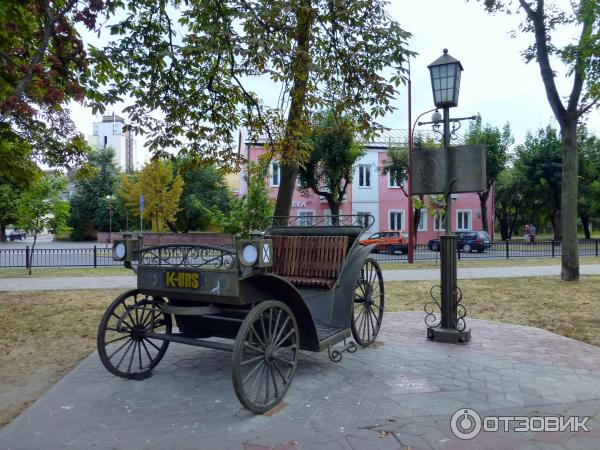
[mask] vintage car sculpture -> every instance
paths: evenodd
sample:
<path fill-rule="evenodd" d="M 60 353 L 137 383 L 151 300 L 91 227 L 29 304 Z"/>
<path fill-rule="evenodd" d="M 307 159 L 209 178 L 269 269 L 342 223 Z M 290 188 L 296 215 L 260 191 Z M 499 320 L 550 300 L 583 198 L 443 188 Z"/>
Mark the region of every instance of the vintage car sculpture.
<path fill-rule="evenodd" d="M 114 375 L 140 380 L 149 377 L 153 368 L 159 363 L 171 342 L 233 352 L 232 379 L 237 398 L 246 408 L 257 413 L 268 411 L 282 400 L 294 376 L 300 350 L 317 352 L 327 350 L 332 361 L 340 362 L 343 352 L 357 351 L 356 342 L 346 341 L 351 335 L 360 346 L 366 347 L 374 341 L 381 327 L 384 305 L 384 284 L 378 263 L 369 257 L 372 246 L 359 246 L 359 238 L 374 220 L 372 216 L 328 217 L 296 217 L 274 218 L 272 226 L 252 239 L 238 240 L 230 247 L 199 245 L 161 245 L 143 248 L 141 239 L 114 240 L 112 257 L 137 272 L 137 289 L 126 292 L 113 301 L 102 318 L 97 335 L 97 347 L 102 364 Z"/>

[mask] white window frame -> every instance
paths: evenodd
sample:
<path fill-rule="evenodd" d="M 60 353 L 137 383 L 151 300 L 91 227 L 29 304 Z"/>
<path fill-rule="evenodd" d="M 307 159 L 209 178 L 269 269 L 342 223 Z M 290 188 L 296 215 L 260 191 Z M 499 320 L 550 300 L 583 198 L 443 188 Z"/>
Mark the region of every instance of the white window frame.
<path fill-rule="evenodd" d="M 392 177 L 392 173 L 391 170 L 388 174 L 387 179 L 388 177 L 388 188 L 395 189 L 401 189 L 401 187 L 399 184 L 397 185 L 392 181 L 396 178 Z"/>
<path fill-rule="evenodd" d="M 444 224 L 445 215 L 435 215 L 433 218 L 433 227 L 434 231 L 445 231 Z"/>
<path fill-rule="evenodd" d="M 417 228 L 418 231 L 427 231 L 428 229 L 428 217 L 425 209 L 424 207 L 421 211 L 420 221 Z"/>
<path fill-rule="evenodd" d="M 390 230 L 394 230 L 401 231 L 406 229 L 406 210 L 402 209 L 395 209 L 393 210 L 388 210 L 388 229 Z M 400 228 L 393 228 L 392 225 L 392 214 L 399 214 L 397 213 L 401 213 Z"/>
<path fill-rule="evenodd" d="M 312 209 L 299 209 L 297 212 L 297 216 L 302 217 L 315 217 L 316 215 L 316 210 Z M 309 226 L 314 224 L 316 220 L 312 220 L 310 221 L 306 220 L 305 223 L 299 225 L 304 226 Z M 300 222 L 300 220 L 297 221 Z M 308 223 L 311 222 L 313 223 Z"/>
<path fill-rule="evenodd" d="M 280 161 L 271 161 L 270 165 L 269 166 L 269 186 L 272 187 L 278 187 L 280 186 L 281 176 L 281 165 Z M 273 181 L 275 172 L 275 166 L 277 166 L 277 181 L 276 185 Z"/>
<path fill-rule="evenodd" d="M 457 224 L 456 230 L 459 231 L 465 231 L 472 230 L 473 214 L 473 213 L 472 209 L 458 209 L 460 210 L 456 210 L 456 226 Z M 468 214 L 467 227 L 459 227 L 459 226 L 461 222 L 459 218 L 461 214 Z"/>
<path fill-rule="evenodd" d="M 358 187 L 362 189 L 368 189 L 372 188 L 372 183 L 371 164 L 359 164 L 358 167 Z M 366 175 L 368 172 L 368 181 L 369 181 L 368 185 L 366 184 L 360 184 L 361 176 L 361 171 L 365 173 L 363 173 L 363 181 L 366 181 Z M 364 167 L 364 171 L 363 170 Z"/>

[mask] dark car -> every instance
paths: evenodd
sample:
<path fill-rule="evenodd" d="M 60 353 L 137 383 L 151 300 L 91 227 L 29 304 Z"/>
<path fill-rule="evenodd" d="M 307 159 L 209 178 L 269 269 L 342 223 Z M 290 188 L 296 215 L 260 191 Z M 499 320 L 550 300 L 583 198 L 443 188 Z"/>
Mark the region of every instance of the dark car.
<path fill-rule="evenodd" d="M 457 236 L 457 249 L 460 251 L 469 253 L 473 251 L 482 252 L 492 246 L 492 242 L 487 232 L 483 231 L 460 231 L 456 232 Z M 440 251 L 440 242 L 439 238 L 434 238 L 429 241 L 427 245 L 431 251 Z"/>
<path fill-rule="evenodd" d="M 7 229 L 5 232 L 6 239 L 12 241 L 16 239 L 21 240 L 25 239 L 27 237 L 27 233 L 26 232 L 21 230 Z"/>

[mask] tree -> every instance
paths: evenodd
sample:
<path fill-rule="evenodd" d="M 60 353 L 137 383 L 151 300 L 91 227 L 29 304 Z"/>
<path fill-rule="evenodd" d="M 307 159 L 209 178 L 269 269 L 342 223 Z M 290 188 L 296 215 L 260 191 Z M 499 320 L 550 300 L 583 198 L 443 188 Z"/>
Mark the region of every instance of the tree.
<path fill-rule="evenodd" d="M 471 123 L 465 137 L 465 144 L 481 144 L 485 145 L 486 163 L 486 189 L 482 192 L 477 193 L 480 201 L 480 205 L 483 229 L 487 232 L 490 232 L 488 221 L 487 208 L 487 203 L 494 184 L 500 173 L 505 169 L 509 159 L 508 147 L 514 142 L 511 133 L 509 123 L 505 124 L 502 131 L 490 124 L 482 125 L 481 115 L 478 115 L 476 120 Z"/>
<path fill-rule="evenodd" d="M 514 168 L 508 168 L 498 174 L 496 180 L 494 192 L 495 206 L 494 210 L 498 226 L 502 240 L 507 240 L 512 238 L 513 234 L 518 232 L 518 226 L 523 220 L 528 211 L 527 198 L 531 198 L 517 179 Z"/>
<path fill-rule="evenodd" d="M 101 0 L 52 0 L 18 1 L 0 1 L 0 151 L 4 152 L 6 146 L 12 146 L 11 163 L 32 168 L 27 162 L 29 154 L 37 161 L 53 167 L 60 166 L 71 166 L 78 162 L 88 149 L 85 139 L 77 131 L 64 106 L 71 101 L 83 102 L 85 95 L 83 84 L 85 77 L 89 74 L 86 56 L 81 38 L 75 26 L 81 24 L 90 31 L 96 29 L 96 20 L 106 3 Z M 17 173 L 0 163 L 0 176 L 9 178 Z"/>
<path fill-rule="evenodd" d="M 179 204 L 180 210 L 176 213 L 174 232 L 187 232 L 191 230 L 205 230 L 211 225 L 218 223 L 220 214 L 228 215 L 232 196 L 221 172 L 214 166 L 197 165 L 197 161 L 190 158 L 179 157 L 175 159 L 174 170 L 181 175 L 184 185 Z"/>
<path fill-rule="evenodd" d="M 590 135 L 586 127 L 580 127 L 578 133 L 579 165 L 579 177 L 580 187 L 578 199 L 578 210 L 586 240 L 591 238 L 590 229 L 591 218 L 600 217 L 600 181 L 598 177 L 600 173 L 600 139 L 594 135 Z"/>
<path fill-rule="evenodd" d="M 76 192 L 70 201 L 71 213 L 69 223 L 71 230 L 71 237 L 76 240 L 95 239 L 98 230 L 107 231 L 109 227 L 108 206 L 106 202 L 106 196 L 115 194 L 119 181 L 119 170 L 114 159 L 116 152 L 111 148 L 93 150 L 87 157 L 88 164 L 96 169 L 87 177 L 77 177 L 75 182 Z M 112 221 L 113 229 L 122 229 L 125 223 L 125 211 L 122 204 L 115 203 L 112 207 Z"/>
<path fill-rule="evenodd" d="M 17 218 L 16 225 L 34 237 L 28 263 L 29 272 L 31 276 L 33 256 L 38 235 L 45 231 L 54 234 L 66 232 L 70 229 L 66 225 L 69 214 L 69 203 L 61 197 L 67 186 L 67 179 L 61 175 L 45 175 L 40 177 L 35 181 L 20 196 L 16 204 Z"/>
<path fill-rule="evenodd" d="M 561 141 L 556 130 L 550 126 L 540 130 L 535 135 L 527 133 L 524 144 L 516 147 L 515 174 L 518 184 L 534 204 L 540 218 L 550 220 L 554 231 L 554 240 L 560 240 L 563 234 L 561 227 L 561 185 L 562 163 Z"/>
<path fill-rule="evenodd" d="M 481 0 L 489 12 L 503 11 L 512 12 L 514 3 L 525 15 L 525 20 L 521 26 L 521 31 L 534 34 L 534 41 L 523 53 L 526 62 L 537 60 L 549 104 L 560 127 L 563 162 L 562 174 L 561 219 L 562 242 L 561 279 L 568 281 L 577 281 L 579 277 L 579 253 L 577 241 L 578 168 L 577 131 L 578 123 L 588 112 L 600 104 L 600 4 L 595 0 L 582 0 L 578 2 L 571 2 L 572 12 L 563 11 L 554 5 L 543 0 L 521 0 L 515 1 Z M 572 83 L 569 95 L 563 100 L 558 90 L 555 80 L 555 72 L 551 60 L 551 56 L 557 56 L 567 67 Z M 565 42 L 574 42 L 561 47 L 552 42 L 552 33 L 557 27 L 566 24 L 580 29 L 578 38 Z"/>
<path fill-rule="evenodd" d="M 114 40 L 103 49 L 91 48 L 94 61 L 94 80 L 89 83 L 95 91 L 104 86 L 106 91 L 95 96 L 95 109 L 103 110 L 104 104 L 118 101 L 127 95 L 133 102 L 126 110 L 136 131 L 152 130 L 148 147 L 155 152 L 167 147 L 180 148 L 183 154 L 194 154 L 212 163 L 235 164 L 241 162 L 233 150 L 237 129 L 242 126 L 250 129 L 253 134 L 266 133 L 268 150 L 282 161 L 282 180 L 278 193 L 275 215 L 289 216 L 299 165 L 308 155 L 306 140 L 311 113 L 336 104 L 338 110 L 350 114 L 361 131 L 370 134 L 379 128 L 375 120 L 393 109 L 392 102 L 397 88 L 404 80 L 406 57 L 413 54 L 405 48 L 409 34 L 387 14 L 385 0 L 279 0 L 161 1 L 132 0 L 118 3 L 116 23 L 110 27 Z M 247 88 L 248 79 L 260 80 L 260 90 L 268 79 L 280 93 L 276 106 L 266 106 L 260 100 L 260 94 Z"/>
<path fill-rule="evenodd" d="M 174 227 L 175 215 L 180 210 L 179 203 L 184 185 L 182 177 L 174 173 L 171 161 L 156 159 L 145 164 L 142 170 L 131 175 L 121 174 L 121 185 L 118 189 L 118 196 L 122 198 L 126 205 L 134 215 L 140 216 L 140 196 L 144 194 L 144 206 L 143 218 L 149 221 L 159 234 L 164 226 Z"/>
<path fill-rule="evenodd" d="M 236 198 L 232 202 L 229 215 L 221 218 L 222 229 L 226 232 L 243 237 L 247 237 L 252 230 L 265 230 L 270 224 L 272 219 L 274 207 L 269 195 L 269 189 L 267 183 L 267 169 L 265 164 L 257 164 L 250 161 L 247 166 L 247 170 L 245 177 L 247 184 L 247 193 L 240 198 Z"/>
<path fill-rule="evenodd" d="M 308 158 L 299 168 L 300 191 L 307 193 L 310 188 L 315 194 L 325 198 L 330 208 L 333 223 L 339 223 L 339 210 L 348 186 L 352 179 L 353 169 L 357 160 L 365 154 L 363 146 L 355 140 L 356 128 L 350 116 L 338 116 L 334 111 L 330 110 L 318 116 L 309 139 L 312 149 Z"/>
<path fill-rule="evenodd" d="M 0 178 L 0 241 L 2 242 L 6 241 L 6 237 L 5 233 L 7 226 L 16 222 L 17 218 L 16 203 L 17 205 L 18 192 L 10 181 Z"/>

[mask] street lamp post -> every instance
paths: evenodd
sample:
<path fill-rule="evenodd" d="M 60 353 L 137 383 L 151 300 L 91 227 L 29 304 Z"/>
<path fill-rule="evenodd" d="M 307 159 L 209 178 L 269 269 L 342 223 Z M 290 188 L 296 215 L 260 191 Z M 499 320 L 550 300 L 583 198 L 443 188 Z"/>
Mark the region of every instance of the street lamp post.
<path fill-rule="evenodd" d="M 427 337 L 432 340 L 451 343 L 461 343 L 470 341 L 470 330 L 457 329 L 457 306 L 459 301 L 460 291 L 457 286 L 457 237 L 452 231 L 452 202 L 451 195 L 452 185 L 456 180 L 449 177 L 449 164 L 446 164 L 447 184 L 445 194 L 445 212 L 444 223 L 445 233 L 440 237 L 441 247 L 441 274 L 440 278 L 441 298 L 440 307 L 441 319 L 439 327 L 428 327 Z M 443 125 L 443 143 L 446 153 L 450 145 L 451 138 L 449 108 L 457 106 L 460 86 L 461 73 L 463 69 L 462 64 L 448 54 L 448 50 L 444 49 L 442 56 L 429 65 L 434 102 L 435 106 L 443 111 L 443 118 L 437 111 L 433 114 L 432 121 L 436 127 L 441 121 Z M 453 119 L 452 122 L 458 122 L 464 119 Z"/>
<path fill-rule="evenodd" d="M 108 195 L 105 197 L 105 201 L 107 202 L 109 210 L 109 232 L 108 241 L 109 245 L 111 243 L 112 227 L 112 202 L 117 198 L 113 195 Z"/>

